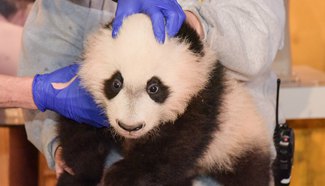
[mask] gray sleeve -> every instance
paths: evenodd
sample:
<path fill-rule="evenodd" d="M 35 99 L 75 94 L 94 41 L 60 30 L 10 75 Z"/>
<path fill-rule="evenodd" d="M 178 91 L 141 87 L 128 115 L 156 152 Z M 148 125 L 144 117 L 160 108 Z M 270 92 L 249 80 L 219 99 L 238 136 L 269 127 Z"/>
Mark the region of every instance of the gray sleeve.
<path fill-rule="evenodd" d="M 53 112 L 47 111 L 43 113 L 38 111 L 30 111 L 26 110 L 24 112 L 25 124 L 25 128 L 27 133 L 27 137 L 29 141 L 33 143 L 33 144 L 45 157 L 47 161 L 48 166 L 53 169 L 55 164 L 54 159 L 54 153 L 59 144 L 57 138 L 56 125 L 57 127 L 56 117 L 59 117 Z"/>
<path fill-rule="evenodd" d="M 39 73 L 47 73 L 59 68 L 69 65 L 77 61 L 83 49 L 83 43 L 87 34 L 104 22 L 111 18 L 113 14 L 105 13 L 101 10 L 84 7 L 74 4 L 66 0 L 36 0 L 25 24 L 23 35 L 21 56 L 18 73 L 21 76 L 32 76 Z M 25 111 L 24 114 L 26 122 L 25 126 L 28 138 L 44 155 L 50 168 L 54 168 L 54 153 L 58 145 L 56 126 L 57 124 L 56 120 L 57 116 L 54 112 L 47 111 L 43 113 L 38 111 Z"/>
<path fill-rule="evenodd" d="M 278 50 L 282 47 L 284 34 L 285 16 L 284 4 L 283 0 L 199 0 L 178 0 L 184 10 L 189 10 L 196 14 L 200 20 L 204 29 L 205 36 L 205 40 L 217 53 L 221 62 L 228 68 L 237 79 L 247 81 L 262 74 L 270 68 L 273 61 Z"/>

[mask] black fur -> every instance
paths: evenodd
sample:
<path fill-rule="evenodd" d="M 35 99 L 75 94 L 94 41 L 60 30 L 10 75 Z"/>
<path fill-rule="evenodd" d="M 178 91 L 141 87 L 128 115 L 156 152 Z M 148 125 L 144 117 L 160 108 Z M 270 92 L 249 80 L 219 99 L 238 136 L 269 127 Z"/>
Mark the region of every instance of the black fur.
<path fill-rule="evenodd" d="M 123 78 L 120 72 L 115 72 L 110 79 L 104 81 L 104 88 L 103 92 L 105 93 L 106 98 L 110 100 L 111 99 L 115 97 L 120 91 L 123 87 Z"/>
<path fill-rule="evenodd" d="M 90 126 L 74 122 L 74 121 L 63 118 L 60 118 L 60 124 L 58 130 L 60 144 L 62 148 L 62 158 L 66 163 L 68 167 L 72 168 L 75 173 L 75 177 L 71 175 L 66 172 L 63 173 L 58 180 L 57 186 L 95 186 L 100 180 L 103 174 L 105 162 L 106 157 L 110 149 L 113 142 L 110 132 L 110 129 L 106 128 L 97 128 Z"/>
<path fill-rule="evenodd" d="M 175 37 L 180 38 L 180 42 L 185 42 L 184 41 L 190 44 L 189 49 L 189 50 L 198 55 L 203 56 L 204 54 L 203 47 L 204 49 L 202 41 L 197 33 L 189 24 L 185 22 L 180 29 L 178 33 Z"/>
<path fill-rule="evenodd" d="M 158 103 L 163 103 L 168 97 L 170 93 L 169 88 L 168 86 L 164 85 L 160 78 L 156 77 L 152 77 L 147 83 L 147 92 L 151 99 Z"/>
<path fill-rule="evenodd" d="M 271 159 L 270 155 L 263 152 L 259 149 L 253 148 L 246 152 L 241 158 L 236 161 L 238 162 L 234 165 L 235 169 L 234 172 L 226 171 L 219 170 L 211 174 L 217 180 L 222 183 L 226 186 L 268 186 L 270 182 L 271 170 Z"/>

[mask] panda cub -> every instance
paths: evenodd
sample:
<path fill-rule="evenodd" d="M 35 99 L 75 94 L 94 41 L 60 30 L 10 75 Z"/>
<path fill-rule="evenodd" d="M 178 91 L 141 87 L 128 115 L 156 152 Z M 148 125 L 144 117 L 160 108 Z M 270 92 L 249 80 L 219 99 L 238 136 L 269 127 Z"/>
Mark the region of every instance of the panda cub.
<path fill-rule="evenodd" d="M 62 148 L 62 156 L 67 165 L 73 169 L 75 174 L 71 175 L 65 173 L 59 178 L 58 185 L 75 186 L 93 186 L 97 185 L 116 186 L 188 186 L 193 184 L 193 179 L 200 175 L 207 175 L 217 180 L 221 184 L 229 186 L 260 186 L 273 185 L 272 163 L 274 158 L 272 151 L 273 144 L 272 139 L 268 134 L 265 123 L 256 110 L 256 106 L 242 83 L 230 78 L 226 69 L 218 62 L 216 54 L 204 43 L 200 39 L 196 32 L 185 23 L 175 38 L 167 38 L 164 44 L 159 44 L 154 37 L 151 21 L 146 15 L 138 14 L 126 18 L 117 38 L 113 39 L 111 35 L 111 27 L 107 26 L 100 29 L 89 37 L 86 43 L 81 66 L 79 72 L 82 85 L 88 90 L 95 100 L 104 110 L 109 120 L 110 128 L 96 128 L 86 125 L 71 125 L 72 121 L 65 119 L 59 127 L 59 138 Z M 114 142 L 121 145 L 122 153 L 124 158 L 105 170 L 104 164 Z"/>

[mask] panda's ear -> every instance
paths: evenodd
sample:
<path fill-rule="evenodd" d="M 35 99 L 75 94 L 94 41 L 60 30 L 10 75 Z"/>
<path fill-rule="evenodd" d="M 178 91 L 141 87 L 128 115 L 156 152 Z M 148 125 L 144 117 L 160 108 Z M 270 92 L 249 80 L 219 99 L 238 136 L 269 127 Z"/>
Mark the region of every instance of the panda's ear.
<path fill-rule="evenodd" d="M 204 55 L 204 50 L 203 52 L 204 46 L 202 40 L 201 40 L 199 35 L 193 27 L 191 26 L 185 21 L 179 31 L 176 35 L 175 37 L 179 38 L 180 40 L 180 42 L 185 42 L 189 44 L 189 50 L 196 54 L 198 54 L 202 56 Z"/>

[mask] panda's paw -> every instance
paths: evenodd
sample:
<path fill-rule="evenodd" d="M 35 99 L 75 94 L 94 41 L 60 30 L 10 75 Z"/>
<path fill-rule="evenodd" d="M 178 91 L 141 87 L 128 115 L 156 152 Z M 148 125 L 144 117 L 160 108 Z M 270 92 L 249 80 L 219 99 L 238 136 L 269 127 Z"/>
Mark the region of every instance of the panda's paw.
<path fill-rule="evenodd" d="M 129 185 L 136 186 L 145 186 L 152 185 L 150 176 L 147 174 L 141 171 L 141 169 L 138 169 L 122 160 L 113 165 L 106 171 L 105 172 L 102 182 L 101 186 L 131 186 Z"/>

